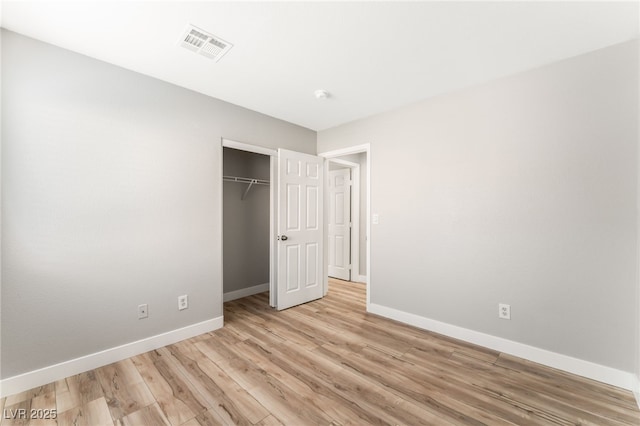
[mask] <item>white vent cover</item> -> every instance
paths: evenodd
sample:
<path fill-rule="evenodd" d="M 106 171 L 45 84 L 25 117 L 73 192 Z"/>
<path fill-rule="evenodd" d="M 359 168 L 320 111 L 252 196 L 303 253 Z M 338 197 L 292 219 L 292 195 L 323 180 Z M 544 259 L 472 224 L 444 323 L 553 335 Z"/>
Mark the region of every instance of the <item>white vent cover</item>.
<path fill-rule="evenodd" d="M 189 23 L 179 43 L 182 47 L 214 60 L 217 61 L 234 46 L 230 43 L 218 37 L 204 31 L 190 24 Z"/>

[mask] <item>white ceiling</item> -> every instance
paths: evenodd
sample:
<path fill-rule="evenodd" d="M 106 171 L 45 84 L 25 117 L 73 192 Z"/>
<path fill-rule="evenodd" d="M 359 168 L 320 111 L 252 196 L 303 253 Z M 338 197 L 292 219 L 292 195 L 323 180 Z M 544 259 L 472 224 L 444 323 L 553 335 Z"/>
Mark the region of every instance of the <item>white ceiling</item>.
<path fill-rule="evenodd" d="M 321 130 L 440 94 L 525 70 L 638 37 L 638 2 L 356 2 L 205 2 L 53 1 L 2 1 L 1 27 L 65 48 L 315 130 Z M 233 48 L 217 63 L 179 47 L 177 42 L 189 22 L 234 44 Z M 332 96 L 326 100 L 316 100 L 312 92 L 320 88 L 328 90 Z"/>

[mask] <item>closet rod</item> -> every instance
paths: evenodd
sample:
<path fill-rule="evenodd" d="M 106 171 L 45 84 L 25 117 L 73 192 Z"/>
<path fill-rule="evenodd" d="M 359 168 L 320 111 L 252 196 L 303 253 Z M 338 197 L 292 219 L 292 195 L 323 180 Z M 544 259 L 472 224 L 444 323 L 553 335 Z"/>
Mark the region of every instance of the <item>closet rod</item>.
<path fill-rule="evenodd" d="M 265 185 L 269 185 L 271 183 L 267 180 L 242 177 L 230 176 L 223 176 L 223 180 L 225 181 L 242 183 L 253 184 Z"/>
<path fill-rule="evenodd" d="M 244 200 L 254 184 L 259 185 L 269 185 L 270 183 L 269 181 L 261 179 L 247 178 L 243 177 L 227 176 L 223 176 L 223 180 L 225 181 L 243 183 L 247 183 L 248 185 L 241 198 L 241 200 Z"/>

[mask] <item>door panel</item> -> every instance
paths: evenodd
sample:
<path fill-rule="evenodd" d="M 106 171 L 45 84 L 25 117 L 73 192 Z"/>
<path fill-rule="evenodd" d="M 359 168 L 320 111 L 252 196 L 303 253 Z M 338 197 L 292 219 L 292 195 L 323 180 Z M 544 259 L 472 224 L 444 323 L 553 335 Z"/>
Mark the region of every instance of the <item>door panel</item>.
<path fill-rule="evenodd" d="M 318 266 L 320 266 L 318 260 L 318 256 L 319 252 L 317 243 L 308 243 L 306 247 L 306 262 L 307 260 L 306 269 L 307 274 L 306 279 L 306 284 L 305 282 L 307 288 L 313 287 L 319 285 L 318 278 Z"/>
<path fill-rule="evenodd" d="M 350 252 L 351 244 L 350 239 L 351 231 L 350 227 L 351 215 L 351 188 L 350 169 L 342 169 L 329 172 L 329 208 L 328 229 L 329 253 L 328 272 L 329 276 L 345 280 L 350 280 L 351 267 L 350 262 Z"/>
<path fill-rule="evenodd" d="M 323 244 L 323 197 L 323 159 L 316 156 L 280 149 L 278 164 L 279 175 L 278 190 L 278 248 L 277 309 L 284 309 L 322 297 Z"/>
<path fill-rule="evenodd" d="M 318 207 L 319 199 L 319 195 L 318 187 L 314 186 L 307 186 L 307 196 L 306 200 L 307 210 L 307 219 L 306 224 L 308 230 L 318 230 L 318 220 L 319 212 Z"/>
<path fill-rule="evenodd" d="M 287 184 L 286 197 L 287 206 L 286 210 L 286 214 L 287 220 L 285 229 L 287 232 L 299 230 L 300 208 L 300 186 L 293 184 Z"/>

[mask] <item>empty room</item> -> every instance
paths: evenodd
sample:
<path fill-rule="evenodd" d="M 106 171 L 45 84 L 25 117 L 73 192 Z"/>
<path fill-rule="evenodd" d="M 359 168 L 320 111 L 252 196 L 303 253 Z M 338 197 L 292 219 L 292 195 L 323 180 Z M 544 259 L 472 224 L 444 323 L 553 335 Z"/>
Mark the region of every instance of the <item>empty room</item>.
<path fill-rule="evenodd" d="M 32 1 L 0 1 L 0 191 L 0 426 L 17 425 L 530 425 L 640 425 L 640 1 L 553 2 L 416 1 L 412 2 Z"/>

